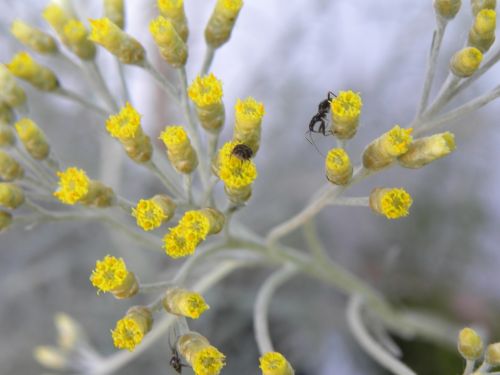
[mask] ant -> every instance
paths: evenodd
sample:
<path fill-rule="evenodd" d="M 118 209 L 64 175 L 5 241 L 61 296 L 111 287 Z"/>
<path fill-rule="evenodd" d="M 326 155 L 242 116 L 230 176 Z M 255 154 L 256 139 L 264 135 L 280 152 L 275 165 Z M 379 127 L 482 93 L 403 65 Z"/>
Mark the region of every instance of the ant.
<path fill-rule="evenodd" d="M 248 146 L 242 143 L 243 144 L 239 144 L 234 147 L 231 153 L 231 156 L 235 156 L 237 158 L 242 161 L 247 161 L 251 159 L 253 157 L 254 153 L 252 149 Z"/>
<path fill-rule="evenodd" d="M 309 130 L 305 133 L 310 135 L 310 141 L 306 136 L 306 140 L 313 145 L 320 154 L 324 156 L 319 150 L 315 144 L 312 138 L 312 133 L 319 133 L 325 136 L 331 135 L 333 132 L 326 130 L 326 117 L 330 109 L 331 102 L 336 95 L 332 92 L 330 90 L 327 94 L 327 98 L 319 103 L 317 112 L 311 119 L 309 125 Z M 319 127 L 316 131 L 315 127 L 318 122 L 320 124 Z"/>
<path fill-rule="evenodd" d="M 190 367 L 186 364 L 182 364 L 180 356 L 174 344 L 173 346 L 169 338 L 169 343 L 171 351 L 171 357 L 169 363 L 169 365 L 179 374 L 183 373 L 182 372 L 182 368 L 185 367 Z"/>

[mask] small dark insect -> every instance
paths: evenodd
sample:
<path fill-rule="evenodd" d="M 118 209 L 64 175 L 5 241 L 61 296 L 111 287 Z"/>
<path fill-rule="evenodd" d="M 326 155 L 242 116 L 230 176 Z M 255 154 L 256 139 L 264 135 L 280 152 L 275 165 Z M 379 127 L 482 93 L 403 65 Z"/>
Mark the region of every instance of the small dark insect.
<path fill-rule="evenodd" d="M 329 91 L 327 95 L 327 99 L 320 102 L 317 113 L 313 116 L 309 124 L 309 128 L 308 133 L 320 133 L 326 136 L 331 134 L 329 132 L 327 135 L 326 126 L 326 117 L 330 109 L 330 105 L 332 100 L 336 95 Z M 320 125 L 316 131 L 315 126 L 318 122 Z"/>
<path fill-rule="evenodd" d="M 237 144 L 233 149 L 231 153 L 232 156 L 234 156 L 242 161 L 246 161 L 250 160 L 253 156 L 254 154 L 252 149 L 248 146 L 244 144 Z"/>
<path fill-rule="evenodd" d="M 175 348 L 172 348 L 172 353 L 171 358 L 169 363 L 172 368 L 179 374 L 183 373 L 182 372 L 182 367 L 189 367 L 186 365 L 181 363 L 181 360 L 177 351 Z"/>

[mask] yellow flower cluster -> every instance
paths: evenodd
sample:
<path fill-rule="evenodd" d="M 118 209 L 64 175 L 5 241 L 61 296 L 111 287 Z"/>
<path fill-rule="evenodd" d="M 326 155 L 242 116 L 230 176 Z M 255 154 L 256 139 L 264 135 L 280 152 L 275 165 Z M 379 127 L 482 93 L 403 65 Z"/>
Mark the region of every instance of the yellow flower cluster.
<path fill-rule="evenodd" d="M 157 2 L 160 13 L 164 17 L 170 20 L 173 24 L 177 32 L 184 42 L 187 40 L 189 32 L 186 18 L 184 8 L 184 0 L 158 0 Z"/>
<path fill-rule="evenodd" d="M 112 336 L 115 347 L 132 351 L 141 343 L 145 335 L 151 330 L 153 319 L 151 311 L 148 308 L 140 306 L 133 307 L 127 312 L 126 316 L 118 321 L 115 328 L 112 332 Z"/>
<path fill-rule="evenodd" d="M 370 143 L 363 152 L 363 166 L 367 169 L 373 171 L 377 171 L 388 166 L 400 156 L 406 153 L 409 149 L 413 139 L 411 136 L 413 129 L 404 129 L 396 125 L 392 129 Z"/>
<path fill-rule="evenodd" d="M 219 150 L 218 159 L 218 175 L 227 187 L 231 189 L 239 189 L 244 188 L 253 183 L 257 176 L 257 170 L 253 160 L 242 161 L 232 155 L 234 147 L 241 143 L 237 142 L 231 141 L 224 144 L 224 146 Z"/>
<path fill-rule="evenodd" d="M 224 224 L 224 215 L 215 209 L 207 208 L 200 210 L 195 210 L 187 211 L 176 226 L 169 229 L 169 233 L 166 234 L 163 239 L 166 253 L 173 258 L 177 258 L 187 256 L 193 254 L 199 243 L 206 239 L 207 235 L 219 233 Z"/>
<path fill-rule="evenodd" d="M 216 78 L 214 74 L 210 72 L 210 74 L 203 77 L 197 76 L 191 85 L 189 86 L 188 91 L 189 96 L 196 106 L 203 107 L 213 105 L 221 102 L 223 94 L 222 86 L 222 82 Z"/>
<path fill-rule="evenodd" d="M 187 47 L 180 35 L 178 34 L 172 21 L 162 16 L 158 16 L 155 20 L 151 21 L 149 28 L 155 42 L 159 49 L 161 55 L 169 64 L 175 68 L 182 68 L 186 63 L 188 55 Z"/>
<path fill-rule="evenodd" d="M 350 90 L 348 91 L 340 91 L 336 98 L 331 101 L 330 108 L 332 121 L 331 130 L 336 137 L 340 139 L 351 139 L 356 133 L 363 103 L 359 94 Z"/>
<path fill-rule="evenodd" d="M 409 213 L 409 209 L 412 204 L 412 198 L 403 188 L 376 188 L 371 193 L 369 199 L 370 206 L 375 212 L 384 216 L 389 219 L 396 219 L 407 216 Z"/>
<path fill-rule="evenodd" d="M 190 142 L 190 141 L 186 132 L 182 126 L 167 126 L 161 134 L 160 137 L 167 149 L 167 156 L 170 162 L 177 172 L 188 174 L 193 172 L 198 165 L 198 158 L 196 153 Z"/>
<path fill-rule="evenodd" d="M 13 57 L 10 63 L 6 64 L 9 70 L 17 77 L 25 80 L 35 87 L 42 91 L 54 91 L 60 86 L 54 73 L 49 69 L 39 64 L 26 52 L 20 52 Z"/>
<path fill-rule="evenodd" d="M 201 315 L 204 312 L 209 308 L 204 299 L 199 293 L 194 292 L 180 288 L 173 287 L 168 289 L 162 302 L 164 307 L 167 312 L 177 315 L 188 317 L 192 319 L 198 319 Z"/>
<path fill-rule="evenodd" d="M 150 199 L 141 199 L 132 210 L 132 216 L 136 218 L 137 225 L 146 231 L 149 231 L 159 227 L 164 222 L 169 220 L 174 215 L 176 206 L 172 199 L 170 197 L 163 195 L 157 195 Z"/>
<path fill-rule="evenodd" d="M 62 172 L 57 172 L 57 176 L 59 177 L 59 189 L 52 194 L 63 203 L 70 205 L 74 205 L 79 201 L 86 197 L 89 191 L 90 180 L 84 170 L 75 167 L 71 167 Z"/>
<path fill-rule="evenodd" d="M 11 26 L 11 32 L 17 40 L 19 40 L 21 43 L 39 53 L 44 54 L 52 54 L 58 51 L 57 45 L 54 39 L 49 35 L 45 33 L 40 30 L 35 28 L 20 20 L 15 20 Z"/>
<path fill-rule="evenodd" d="M 262 375 L 293 375 L 294 371 L 290 364 L 282 354 L 277 352 L 268 352 L 263 355 L 259 358 L 260 366 L 259 366 L 262 371 Z"/>
<path fill-rule="evenodd" d="M 178 341 L 178 348 L 180 353 L 192 367 L 195 374 L 198 375 L 218 375 L 225 365 L 225 356 L 218 349 L 211 345 L 205 337 L 196 332 L 190 332 L 181 336 Z"/>
<path fill-rule="evenodd" d="M 349 157 L 347 153 L 344 149 L 338 148 L 334 148 L 329 151 L 326 157 L 325 162 L 326 176 L 328 180 L 334 184 L 339 185 L 345 185 L 349 183 L 353 172 L 353 168 Z"/>
<path fill-rule="evenodd" d="M 212 48 L 218 48 L 229 40 L 233 28 L 243 4 L 243 0 L 217 0 L 217 3 L 205 29 L 205 38 L 208 45 Z"/>
<path fill-rule="evenodd" d="M 124 32 L 108 18 L 103 18 L 99 19 L 93 19 L 89 20 L 91 27 L 91 33 L 89 37 L 90 40 L 102 46 L 119 59 L 123 64 L 131 64 L 142 65 L 144 61 L 145 51 L 141 44 L 136 40 Z"/>
<path fill-rule="evenodd" d="M 26 118 L 22 118 L 15 123 L 15 128 L 19 138 L 26 150 L 30 155 L 32 157 L 37 160 L 43 160 L 48 157 L 50 151 L 50 147 L 43 131 L 39 128 L 37 124 L 30 119 Z"/>
<path fill-rule="evenodd" d="M 253 97 L 248 97 L 243 100 L 238 99 L 235 108 L 235 120 L 233 140 L 244 144 L 250 147 L 255 154 L 258 150 L 260 145 L 262 119 L 265 113 L 265 111 L 263 103 L 256 101 Z"/>
<path fill-rule="evenodd" d="M 122 286 L 126 279 L 129 273 L 123 259 L 108 255 L 102 260 L 98 260 L 90 278 L 92 285 L 102 292 L 109 292 Z"/>

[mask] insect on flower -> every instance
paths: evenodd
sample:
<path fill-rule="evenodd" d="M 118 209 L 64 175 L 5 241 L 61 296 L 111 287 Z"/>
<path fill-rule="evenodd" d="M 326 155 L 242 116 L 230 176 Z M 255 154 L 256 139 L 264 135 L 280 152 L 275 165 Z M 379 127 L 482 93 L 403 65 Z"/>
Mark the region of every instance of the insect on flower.
<path fill-rule="evenodd" d="M 244 144 L 237 144 L 233 149 L 230 156 L 234 156 L 242 161 L 247 161 L 251 159 L 253 157 L 254 153 L 252 149 L 248 146 Z"/>
<path fill-rule="evenodd" d="M 169 343 L 171 351 L 171 357 L 169 363 L 169 365 L 179 374 L 183 373 L 182 372 L 182 368 L 185 367 L 190 367 L 187 365 L 182 363 L 181 359 L 175 345 L 172 345 L 169 338 Z"/>
<path fill-rule="evenodd" d="M 313 116 L 309 124 L 309 129 L 307 133 L 320 133 L 326 136 L 331 134 L 331 132 L 327 133 L 326 128 L 326 117 L 330 109 L 330 105 L 332 100 L 336 95 L 329 91 L 327 95 L 327 99 L 320 102 L 317 113 Z M 315 126 L 318 122 L 320 124 L 319 128 L 315 131 Z"/>

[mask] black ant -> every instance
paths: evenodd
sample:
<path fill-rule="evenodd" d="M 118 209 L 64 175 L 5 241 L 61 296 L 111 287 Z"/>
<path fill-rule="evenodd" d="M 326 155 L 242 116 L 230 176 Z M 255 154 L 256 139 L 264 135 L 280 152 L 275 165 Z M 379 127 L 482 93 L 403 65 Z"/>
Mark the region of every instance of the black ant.
<path fill-rule="evenodd" d="M 318 149 L 312 139 L 312 133 L 318 133 L 327 136 L 332 134 L 332 132 L 326 130 L 326 117 L 330 109 L 331 102 L 336 95 L 332 92 L 330 90 L 327 94 L 327 98 L 319 103 L 317 112 L 311 119 L 309 125 L 309 130 L 305 133 L 310 135 L 310 140 L 306 137 L 309 143 L 311 143 L 322 156 L 322 153 Z M 315 127 L 318 122 L 320 124 L 318 129 L 316 131 Z"/>
<path fill-rule="evenodd" d="M 254 153 L 252 149 L 248 146 L 242 143 L 243 144 L 239 144 L 234 147 L 231 153 L 231 156 L 235 156 L 237 158 L 242 161 L 247 161 L 251 159 L 253 157 Z"/>
<path fill-rule="evenodd" d="M 179 374 L 183 373 L 182 372 L 182 368 L 185 367 L 190 367 L 186 364 L 182 364 L 180 356 L 174 344 L 173 346 L 169 338 L 169 343 L 171 351 L 171 357 L 169 363 L 169 365 Z"/>

